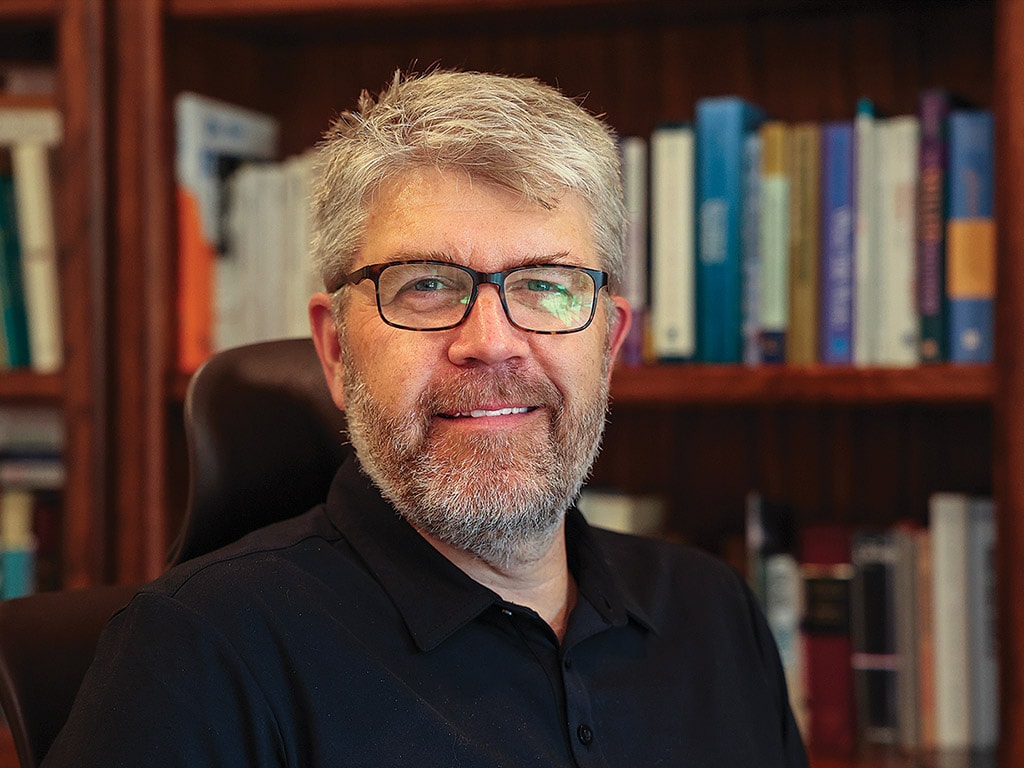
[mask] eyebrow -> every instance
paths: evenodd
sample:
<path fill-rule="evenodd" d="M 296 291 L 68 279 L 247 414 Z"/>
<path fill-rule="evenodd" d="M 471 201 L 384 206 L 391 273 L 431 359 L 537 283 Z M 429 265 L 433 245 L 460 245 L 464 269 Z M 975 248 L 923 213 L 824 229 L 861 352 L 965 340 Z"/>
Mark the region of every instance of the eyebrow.
<path fill-rule="evenodd" d="M 469 266 L 457 260 L 451 253 L 444 251 L 398 251 L 390 261 L 436 261 L 461 266 Z M 570 262 L 570 255 L 568 251 L 562 251 L 551 254 L 541 254 L 518 261 L 505 269 L 514 269 L 519 267 L 549 264 L 555 264 L 569 266 L 583 266 Z"/>

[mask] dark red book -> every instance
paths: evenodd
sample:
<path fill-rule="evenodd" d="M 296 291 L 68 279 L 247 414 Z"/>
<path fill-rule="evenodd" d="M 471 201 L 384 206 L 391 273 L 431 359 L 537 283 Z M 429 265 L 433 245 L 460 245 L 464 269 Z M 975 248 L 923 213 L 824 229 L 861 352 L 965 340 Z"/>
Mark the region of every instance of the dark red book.
<path fill-rule="evenodd" d="M 806 687 L 809 715 L 809 746 L 814 753 L 828 755 L 845 755 L 854 751 L 856 746 L 855 700 L 851 657 L 852 650 L 850 613 L 853 570 L 851 562 L 851 534 L 848 528 L 838 525 L 811 525 L 800 530 L 799 556 L 805 591 L 805 610 L 801 627 L 805 653 Z"/>

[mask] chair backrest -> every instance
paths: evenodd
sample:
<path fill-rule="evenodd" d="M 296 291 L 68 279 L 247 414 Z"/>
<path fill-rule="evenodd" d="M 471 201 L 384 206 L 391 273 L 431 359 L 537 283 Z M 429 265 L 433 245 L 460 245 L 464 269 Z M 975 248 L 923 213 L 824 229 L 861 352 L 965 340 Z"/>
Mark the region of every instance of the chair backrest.
<path fill-rule="evenodd" d="M 175 564 L 223 546 L 268 523 L 299 514 L 325 499 L 333 475 L 349 449 L 343 434 L 346 423 L 331 398 L 311 339 L 291 339 L 254 344 L 224 351 L 211 357 L 193 376 L 186 395 L 185 424 L 189 453 L 190 488 L 187 510 L 168 562 Z M 140 585 L 120 585 L 34 595 L 0 603 L 0 697 L 23 768 L 37 766 L 67 718 L 84 675 L 92 659 L 101 630 L 114 611 L 128 602 Z"/>
<path fill-rule="evenodd" d="M 39 764 L 66 720 L 83 677 L 92 660 L 100 632 L 111 615 L 130 600 L 140 585 L 116 585 L 38 594 L 0 602 L 0 701 L 7 719 L 22 768 L 34 768 Z"/>
<path fill-rule="evenodd" d="M 311 338 L 263 342 L 226 350 L 208 359 L 192 377 L 185 399 L 185 424 L 189 455 L 190 485 L 187 511 L 169 559 L 172 565 L 218 548 L 263 525 L 300 514 L 324 499 L 334 474 L 349 449 L 344 435 L 345 419 L 332 400 Z"/>

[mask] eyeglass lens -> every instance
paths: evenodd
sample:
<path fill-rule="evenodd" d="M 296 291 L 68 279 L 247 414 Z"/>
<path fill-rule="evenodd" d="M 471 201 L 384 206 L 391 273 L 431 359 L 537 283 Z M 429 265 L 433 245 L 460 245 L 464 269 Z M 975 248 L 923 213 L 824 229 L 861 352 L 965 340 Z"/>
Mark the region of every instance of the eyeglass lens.
<path fill-rule="evenodd" d="M 404 327 L 425 330 L 438 329 L 458 324 L 467 313 L 475 282 L 471 273 L 455 265 L 428 263 L 390 265 L 381 272 L 378 281 L 380 311 L 387 322 Z M 504 297 L 509 319 L 523 329 L 544 332 L 563 332 L 577 330 L 587 325 L 593 312 L 596 290 L 594 279 L 585 272 L 570 267 L 540 266 L 520 269 L 509 273 L 504 279 Z"/>

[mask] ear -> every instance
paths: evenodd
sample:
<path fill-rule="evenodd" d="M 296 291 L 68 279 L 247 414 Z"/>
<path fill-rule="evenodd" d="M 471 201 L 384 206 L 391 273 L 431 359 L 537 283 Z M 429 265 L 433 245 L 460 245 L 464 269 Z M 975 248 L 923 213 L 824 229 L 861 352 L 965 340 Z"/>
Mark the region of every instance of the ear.
<path fill-rule="evenodd" d="M 614 362 L 627 336 L 631 325 L 632 313 L 630 305 L 624 297 L 612 295 L 612 310 L 614 314 L 610 330 L 609 343 L 612 362 Z M 614 365 L 609 367 L 609 380 Z"/>
<path fill-rule="evenodd" d="M 337 330 L 331 311 L 331 296 L 323 292 L 312 295 L 308 309 L 313 339 L 333 401 L 340 410 L 344 410 L 344 367 Z"/>

